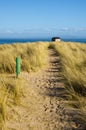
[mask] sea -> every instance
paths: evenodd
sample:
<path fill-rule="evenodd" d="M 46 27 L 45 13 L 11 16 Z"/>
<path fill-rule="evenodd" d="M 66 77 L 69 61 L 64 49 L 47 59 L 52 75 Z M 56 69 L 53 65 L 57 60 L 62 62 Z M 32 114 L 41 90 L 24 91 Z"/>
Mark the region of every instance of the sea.
<path fill-rule="evenodd" d="M 29 43 L 33 42 L 37 42 L 41 41 L 45 42 L 46 41 L 50 42 L 51 40 L 51 38 L 0 38 L 0 44 L 9 44 L 18 43 L 22 43 L 31 42 Z M 77 42 L 75 43 L 79 42 L 84 43 L 86 44 L 86 39 L 84 38 L 79 39 L 78 37 L 78 39 L 68 38 L 64 38 L 60 40 L 63 40 L 61 41 L 70 42 Z"/>

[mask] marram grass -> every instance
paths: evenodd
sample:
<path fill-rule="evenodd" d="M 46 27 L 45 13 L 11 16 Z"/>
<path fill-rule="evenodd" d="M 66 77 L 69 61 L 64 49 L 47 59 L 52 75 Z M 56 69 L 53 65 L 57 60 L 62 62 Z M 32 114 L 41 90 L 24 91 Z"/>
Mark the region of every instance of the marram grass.
<path fill-rule="evenodd" d="M 21 97 L 25 96 L 24 95 L 23 90 L 24 90 L 23 85 L 24 87 L 23 83 L 23 79 L 21 78 L 16 78 L 15 75 L 11 76 L 6 74 L 1 75 L 3 74 L 0 74 L 0 130 L 8 130 L 6 124 L 7 121 L 9 117 L 9 113 L 10 109 L 12 109 L 13 106 L 14 108 L 19 105 L 20 106 L 21 101 Z M 12 119 L 14 117 L 10 117 L 12 121 Z"/>
<path fill-rule="evenodd" d="M 26 91 L 23 89 L 27 89 L 24 87 L 25 82 L 20 75 L 19 78 L 16 78 L 15 72 L 16 70 L 16 57 L 19 57 L 20 59 L 21 72 L 24 71 L 28 72 L 35 71 L 39 70 L 47 64 L 46 59 L 47 53 L 47 49 L 49 45 L 49 44 L 47 41 L 46 43 L 38 42 L 39 43 L 34 43 L 18 44 L 20 43 L 14 44 L 8 44 L 0 45 L 0 130 L 8 130 L 7 127 L 6 122 L 10 120 L 10 121 L 14 119 L 15 115 L 18 116 L 17 114 L 18 110 L 17 111 L 17 106 L 21 107 L 22 110 L 22 106 L 23 106 L 27 107 L 27 103 L 26 105 L 22 104 L 22 100 L 20 100 L 27 96 L 26 95 L 27 90 Z M 10 110 L 12 111 L 10 114 Z M 30 98 L 33 99 L 34 97 Z M 16 107 L 16 111 L 15 109 Z M 31 93 L 31 90 L 30 91 Z"/>
<path fill-rule="evenodd" d="M 5 130 L 7 130 L 6 125 L 6 121 L 9 120 L 7 121 L 16 120 L 16 115 L 20 114 L 18 112 L 18 106 L 22 105 L 21 110 L 23 105 L 24 106 L 29 109 L 32 110 L 31 106 L 30 104 L 37 104 L 37 102 L 35 103 L 35 98 L 37 97 L 33 97 L 33 96 L 35 92 L 29 87 L 28 92 L 27 89 L 27 85 L 25 89 L 24 90 L 24 85 L 23 80 L 20 76 L 20 78 L 16 79 L 15 74 L 12 74 L 13 73 L 15 73 L 15 61 L 16 57 L 20 57 L 21 71 L 31 72 L 32 71 L 36 71 L 46 65 L 47 63 L 46 59 L 47 55 L 47 49 L 49 46 L 54 48 L 60 56 L 62 68 L 62 74 L 66 80 L 65 88 L 66 88 L 68 95 L 67 94 L 69 105 L 75 109 L 78 110 L 79 114 L 77 115 L 77 119 L 86 127 L 86 45 L 84 44 L 77 43 L 55 42 L 50 43 L 46 42 L 47 43 L 37 42 L 39 43 L 35 43 L 29 44 L 30 43 L 22 44 L 15 44 L 7 45 L 9 44 L 1 45 L 0 46 L 0 129 Z M 23 101 L 24 97 L 28 96 L 28 93 L 32 93 L 32 94 L 30 98 L 30 103 L 29 106 L 26 105 L 28 104 Z M 12 115 L 10 112 L 11 109 Z M 9 75 L 10 73 L 13 75 Z M 14 117 L 13 115 L 14 112 Z"/>
<path fill-rule="evenodd" d="M 20 59 L 21 67 L 21 71 L 28 71 L 26 72 L 35 71 L 37 70 L 46 64 L 46 55 L 47 51 L 46 50 L 49 44 L 50 43 L 45 42 L 47 43 L 37 42 L 39 43 L 33 43 L 17 44 L 19 43 L 15 44 L 8 45 L 6 44 L 7 45 L 3 44 L 5 45 L 0 45 L 0 73 L 5 73 L 3 72 L 10 73 L 14 73 L 15 71 L 15 66 L 16 62 L 15 64 L 16 57 L 19 57 Z"/>
<path fill-rule="evenodd" d="M 67 42 L 54 42 L 56 43 L 51 43 L 51 47 L 53 47 L 57 52 L 60 56 L 62 68 L 62 74 L 66 80 L 65 88 L 66 88 L 68 95 L 67 95 L 69 102 L 69 104 L 79 112 L 77 115 L 77 117 L 78 121 L 82 123 L 85 128 L 86 128 L 86 44 L 77 43 Z"/>

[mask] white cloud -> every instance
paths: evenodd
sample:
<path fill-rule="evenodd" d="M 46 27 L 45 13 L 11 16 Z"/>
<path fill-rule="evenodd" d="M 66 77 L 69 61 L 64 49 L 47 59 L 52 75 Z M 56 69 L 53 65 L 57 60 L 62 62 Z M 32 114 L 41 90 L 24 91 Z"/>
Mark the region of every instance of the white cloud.
<path fill-rule="evenodd" d="M 67 31 L 71 29 L 66 27 L 65 28 L 61 28 L 60 31 Z"/>
<path fill-rule="evenodd" d="M 86 31 L 86 27 L 84 28 L 68 28 L 67 27 L 59 29 L 59 31 L 64 32 L 70 32 L 68 31 L 73 32 L 79 32 Z"/>
<path fill-rule="evenodd" d="M 13 34 L 14 32 L 10 30 L 7 30 L 6 33 Z"/>

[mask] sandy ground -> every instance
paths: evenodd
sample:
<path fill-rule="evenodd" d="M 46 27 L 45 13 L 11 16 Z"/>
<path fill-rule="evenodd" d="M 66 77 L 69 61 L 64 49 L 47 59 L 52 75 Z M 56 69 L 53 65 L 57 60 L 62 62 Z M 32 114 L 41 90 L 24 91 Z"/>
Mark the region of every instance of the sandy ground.
<path fill-rule="evenodd" d="M 78 123 L 73 121 L 75 113 L 74 110 L 72 110 L 68 108 L 66 108 L 66 103 L 67 101 L 65 96 L 66 92 L 64 87 L 64 83 L 65 81 L 61 74 L 61 71 L 60 58 L 53 49 L 49 49 L 48 51 L 48 55 L 47 59 L 48 65 L 45 69 L 38 71 L 40 72 L 32 73 L 28 74 L 23 72 L 21 75 L 24 80 L 26 81 L 25 84 L 25 88 L 26 94 L 24 98 L 22 98 L 22 103 L 21 107 L 19 106 L 11 107 L 10 112 L 9 118 L 7 124 L 9 130 L 11 129 L 12 130 L 80 130 Z M 12 116 L 12 112 L 14 112 L 15 113 L 13 117 Z"/>

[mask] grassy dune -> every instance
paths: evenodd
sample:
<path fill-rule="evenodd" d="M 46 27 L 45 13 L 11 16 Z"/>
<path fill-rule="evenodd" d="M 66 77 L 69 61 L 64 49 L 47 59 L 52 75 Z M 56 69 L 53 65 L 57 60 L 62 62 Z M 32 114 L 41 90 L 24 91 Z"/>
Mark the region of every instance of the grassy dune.
<path fill-rule="evenodd" d="M 30 44 L 29 43 L 25 44 L 15 44 L 7 45 L 9 44 L 4 45 L 0 45 L 0 73 L 5 73 L 3 72 L 10 73 L 15 73 L 15 61 L 16 57 L 19 57 L 21 60 L 21 71 L 25 71 L 29 72 L 31 71 L 35 71 L 40 68 L 44 65 L 46 64 L 45 57 L 47 52 L 46 51 L 47 46 L 48 48 L 49 43 L 43 44 L 45 43 L 39 42 L 38 43 L 34 43 Z"/>
<path fill-rule="evenodd" d="M 76 118 L 81 122 L 83 126 L 85 126 L 86 129 L 86 44 L 77 43 L 67 42 L 69 43 L 64 42 L 60 42 L 56 43 L 57 42 L 51 44 L 51 45 L 57 52 L 60 56 L 61 60 L 62 70 L 62 74 L 66 80 L 66 82 L 65 87 L 68 93 L 68 95 L 67 96 L 69 101 L 68 104 L 70 104 L 71 107 L 77 110 L 77 114 L 78 113 Z"/>
<path fill-rule="evenodd" d="M 84 44 L 77 43 L 55 42 L 50 43 L 48 42 L 42 43 L 44 42 L 37 42 L 39 43 L 35 43 L 29 44 L 30 43 L 22 44 L 15 44 L 7 45 L 9 44 L 0 45 L 0 130 L 7 130 L 6 125 L 6 121 L 8 121 L 17 118 L 13 115 L 9 116 L 10 111 L 11 107 L 13 110 L 12 114 L 16 115 L 17 113 L 16 111 L 18 108 L 15 107 L 20 106 L 21 110 L 23 105 L 27 106 L 27 104 L 25 105 L 23 101 L 23 98 L 27 97 L 29 92 L 32 93 L 31 97 L 32 101 L 30 101 L 31 103 L 35 101 L 35 97 L 32 96 L 34 92 L 29 88 L 31 90 L 24 89 L 24 82 L 25 82 L 21 77 L 21 76 L 17 79 L 15 76 L 15 60 L 17 56 L 20 58 L 21 68 L 21 72 L 29 72 L 36 71 L 47 65 L 46 56 L 47 58 L 47 50 L 49 46 L 53 47 L 57 52 L 60 55 L 62 68 L 62 74 L 66 80 L 65 88 L 66 88 L 68 95 L 67 94 L 68 99 L 68 103 L 72 108 L 76 109 L 78 114 L 76 118 L 82 123 L 82 125 L 86 127 L 86 45 Z M 15 110 L 12 108 L 16 108 L 16 110 Z"/>
<path fill-rule="evenodd" d="M 24 86 L 25 82 L 21 77 L 21 75 L 17 80 L 15 72 L 15 61 L 16 57 L 19 57 L 20 59 L 21 68 L 21 72 L 23 71 L 27 72 L 36 71 L 43 67 L 47 64 L 46 59 L 47 53 L 47 49 L 49 45 L 49 43 L 45 42 L 47 43 L 37 42 L 39 43 L 34 43 L 28 44 L 30 43 L 22 44 L 9 44 L 0 45 L 0 130 L 7 130 L 6 123 L 7 120 L 11 120 L 15 117 L 11 117 L 14 115 L 16 115 L 15 113 L 19 112 L 15 110 L 17 106 L 21 106 L 20 107 L 22 110 L 22 106 L 23 104 L 24 105 L 24 101 L 22 104 L 21 99 L 26 96 L 25 87 Z M 12 116 L 10 117 L 9 118 L 9 113 L 13 107 L 15 108 L 13 113 L 12 111 Z M 30 92 L 30 94 L 32 90 L 29 90 Z M 28 90 L 29 89 L 26 89 L 27 92 Z M 32 99 L 33 101 L 33 98 Z"/>

